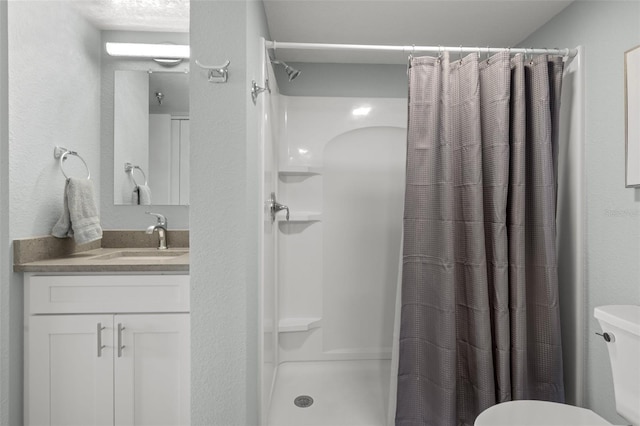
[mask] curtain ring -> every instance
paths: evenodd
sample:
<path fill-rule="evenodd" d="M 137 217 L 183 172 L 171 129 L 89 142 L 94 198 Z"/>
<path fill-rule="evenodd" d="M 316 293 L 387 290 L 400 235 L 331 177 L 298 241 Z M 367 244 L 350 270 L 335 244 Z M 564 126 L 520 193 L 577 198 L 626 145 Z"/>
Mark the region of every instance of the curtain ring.
<path fill-rule="evenodd" d="M 460 65 L 462 65 L 462 45 L 460 45 L 459 47 L 460 51 L 459 49 L 459 55 Z"/>
<path fill-rule="evenodd" d="M 409 70 L 411 66 L 412 59 L 414 58 L 415 46 L 416 45 L 412 45 L 412 49 L 408 56 L 407 63 L 407 75 L 409 75 Z"/>
<path fill-rule="evenodd" d="M 529 49 L 530 49 L 530 62 L 531 66 L 533 64 L 534 54 L 534 50 L 531 46 Z"/>

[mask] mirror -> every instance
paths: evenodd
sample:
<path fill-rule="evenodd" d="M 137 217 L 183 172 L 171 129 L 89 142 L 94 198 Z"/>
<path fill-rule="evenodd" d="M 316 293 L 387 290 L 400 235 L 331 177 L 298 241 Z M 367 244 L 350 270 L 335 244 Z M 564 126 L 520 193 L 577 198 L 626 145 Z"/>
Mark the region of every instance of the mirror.
<path fill-rule="evenodd" d="M 189 101 L 188 74 L 184 72 L 174 72 L 127 70 L 115 70 L 114 80 L 114 204 L 119 205 L 148 204 L 159 205 L 189 205 Z"/>
<path fill-rule="evenodd" d="M 640 187 L 640 124 L 637 119 L 640 114 L 640 45 L 634 48 L 625 52 L 625 106 L 626 114 L 625 118 L 626 124 L 626 187 Z"/>

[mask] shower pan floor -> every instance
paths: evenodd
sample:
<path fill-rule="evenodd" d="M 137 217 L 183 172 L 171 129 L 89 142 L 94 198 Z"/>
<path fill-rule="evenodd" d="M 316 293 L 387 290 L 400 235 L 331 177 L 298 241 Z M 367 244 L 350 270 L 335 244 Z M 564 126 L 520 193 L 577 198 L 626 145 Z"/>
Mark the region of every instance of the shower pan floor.
<path fill-rule="evenodd" d="M 328 361 L 286 362 L 279 365 L 268 418 L 268 426 L 382 426 L 386 425 L 387 408 L 389 400 L 390 360 L 350 360 L 348 361 Z M 314 399 L 311 405 L 303 408 L 295 405 L 294 400 L 300 396 L 309 396 Z"/>

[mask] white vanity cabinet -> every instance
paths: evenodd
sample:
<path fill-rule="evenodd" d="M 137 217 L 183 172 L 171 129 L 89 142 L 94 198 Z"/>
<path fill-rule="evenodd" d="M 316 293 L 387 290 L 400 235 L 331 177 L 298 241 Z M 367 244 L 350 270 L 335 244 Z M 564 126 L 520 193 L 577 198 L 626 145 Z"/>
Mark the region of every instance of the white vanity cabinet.
<path fill-rule="evenodd" d="M 190 421 L 190 350 L 189 275 L 95 275 L 81 274 L 59 275 L 28 273 L 25 277 L 25 424 L 31 425 L 188 425 Z"/>

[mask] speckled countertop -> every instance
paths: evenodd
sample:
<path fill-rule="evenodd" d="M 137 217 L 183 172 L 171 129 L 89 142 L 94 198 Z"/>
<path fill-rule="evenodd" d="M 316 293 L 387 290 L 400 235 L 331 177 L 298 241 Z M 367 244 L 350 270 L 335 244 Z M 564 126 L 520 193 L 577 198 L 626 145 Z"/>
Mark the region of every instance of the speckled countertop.
<path fill-rule="evenodd" d="M 147 235 L 142 231 L 105 231 L 101 240 L 81 246 L 76 246 L 71 239 L 58 239 L 51 236 L 14 240 L 14 272 L 128 272 L 161 271 L 172 272 L 189 271 L 188 231 L 171 231 L 167 233 L 169 249 L 160 251 L 157 248 L 157 235 Z"/>

